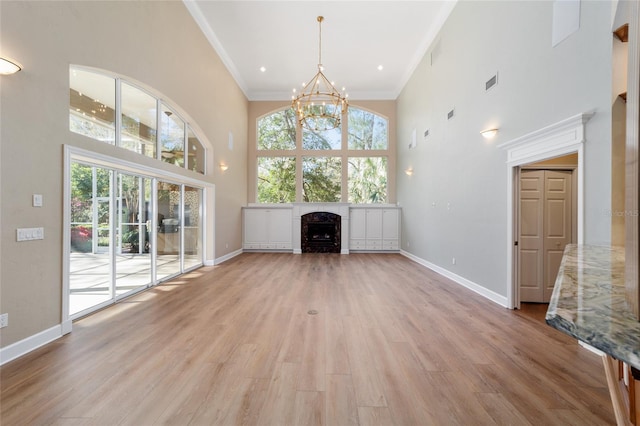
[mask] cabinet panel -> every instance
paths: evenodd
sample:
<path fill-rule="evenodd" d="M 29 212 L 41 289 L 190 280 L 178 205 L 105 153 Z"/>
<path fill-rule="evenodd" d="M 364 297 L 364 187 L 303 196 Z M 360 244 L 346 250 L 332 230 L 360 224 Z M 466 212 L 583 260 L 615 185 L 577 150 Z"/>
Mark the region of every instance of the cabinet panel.
<path fill-rule="evenodd" d="M 352 208 L 350 212 L 350 250 L 383 251 L 397 251 L 400 249 L 399 238 L 399 208 Z"/>
<path fill-rule="evenodd" d="M 287 209 L 274 209 L 269 212 L 268 222 L 269 230 L 268 234 L 270 243 L 276 243 L 276 248 L 291 248 L 292 234 L 292 211 Z"/>
<path fill-rule="evenodd" d="M 350 214 L 350 238 L 353 240 L 364 240 L 366 237 L 366 209 L 351 209 Z"/>
<path fill-rule="evenodd" d="M 366 236 L 367 240 L 374 239 L 382 240 L 382 220 L 383 214 L 382 210 L 378 209 L 366 209 Z"/>
<path fill-rule="evenodd" d="M 243 210 L 243 248 L 255 250 L 287 250 L 292 248 L 292 213 L 291 209 L 271 209 L 249 208 Z"/>
<path fill-rule="evenodd" d="M 399 209 L 383 209 L 382 230 L 382 238 L 386 240 L 399 240 Z"/>
<path fill-rule="evenodd" d="M 244 244 L 258 244 L 258 249 L 260 244 L 264 244 L 268 242 L 267 214 L 264 210 L 252 209 L 246 209 L 244 212 Z"/>

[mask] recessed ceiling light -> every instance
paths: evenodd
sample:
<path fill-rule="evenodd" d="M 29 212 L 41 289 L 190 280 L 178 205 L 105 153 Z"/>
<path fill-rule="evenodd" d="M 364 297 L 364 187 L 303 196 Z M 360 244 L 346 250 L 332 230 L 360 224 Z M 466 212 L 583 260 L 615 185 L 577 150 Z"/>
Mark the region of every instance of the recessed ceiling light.
<path fill-rule="evenodd" d="M 377 69 L 380 71 L 384 70 L 383 69 L 383 65 L 378 65 Z"/>
<path fill-rule="evenodd" d="M 260 69 L 260 71 L 264 73 L 266 70 L 267 69 L 263 66 L 261 66 Z"/>

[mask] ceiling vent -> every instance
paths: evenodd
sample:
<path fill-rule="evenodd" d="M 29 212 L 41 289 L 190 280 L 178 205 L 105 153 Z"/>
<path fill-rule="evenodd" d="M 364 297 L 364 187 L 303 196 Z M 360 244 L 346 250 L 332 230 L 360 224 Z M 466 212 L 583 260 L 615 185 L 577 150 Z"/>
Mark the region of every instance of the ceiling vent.
<path fill-rule="evenodd" d="M 498 74 L 497 73 L 485 82 L 485 90 L 487 91 L 497 84 L 498 80 L 497 78 Z"/>

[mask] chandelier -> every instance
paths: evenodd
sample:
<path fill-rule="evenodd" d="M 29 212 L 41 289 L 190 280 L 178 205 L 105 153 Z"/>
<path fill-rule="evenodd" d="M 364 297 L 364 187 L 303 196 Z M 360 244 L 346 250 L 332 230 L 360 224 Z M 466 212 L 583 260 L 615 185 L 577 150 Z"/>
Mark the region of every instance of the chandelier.
<path fill-rule="evenodd" d="M 334 129 L 340 126 L 341 114 L 347 109 L 348 105 L 347 95 L 344 87 L 340 93 L 323 73 L 324 68 L 321 61 L 322 38 L 321 26 L 324 18 L 318 15 L 317 20 L 319 24 L 319 41 L 318 72 L 307 84 L 303 83 L 301 92 L 298 95 L 295 88 L 293 89 L 292 102 L 292 107 L 301 126 L 313 131 L 321 131 Z"/>

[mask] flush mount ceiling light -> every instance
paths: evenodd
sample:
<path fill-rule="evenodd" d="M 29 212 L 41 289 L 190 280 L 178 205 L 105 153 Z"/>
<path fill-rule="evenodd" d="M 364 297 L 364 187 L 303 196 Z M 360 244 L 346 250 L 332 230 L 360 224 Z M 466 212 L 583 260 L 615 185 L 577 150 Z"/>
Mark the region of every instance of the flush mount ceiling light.
<path fill-rule="evenodd" d="M 497 134 L 498 130 L 497 128 L 492 128 L 494 129 L 490 129 L 484 130 L 480 132 L 482 136 L 486 139 L 490 139 L 494 137 Z"/>
<path fill-rule="evenodd" d="M 0 75 L 8 75 L 16 73 L 23 68 L 15 61 L 4 57 L 0 57 Z"/>
<path fill-rule="evenodd" d="M 319 24 L 319 43 L 318 72 L 307 84 L 303 84 L 303 88 L 299 94 L 293 88 L 292 103 L 292 107 L 301 126 L 314 131 L 321 131 L 333 129 L 340 126 L 341 115 L 348 107 L 347 95 L 344 88 L 339 92 L 323 73 L 323 67 L 321 58 L 322 40 L 321 26 L 324 18 L 318 15 L 317 20 Z"/>

